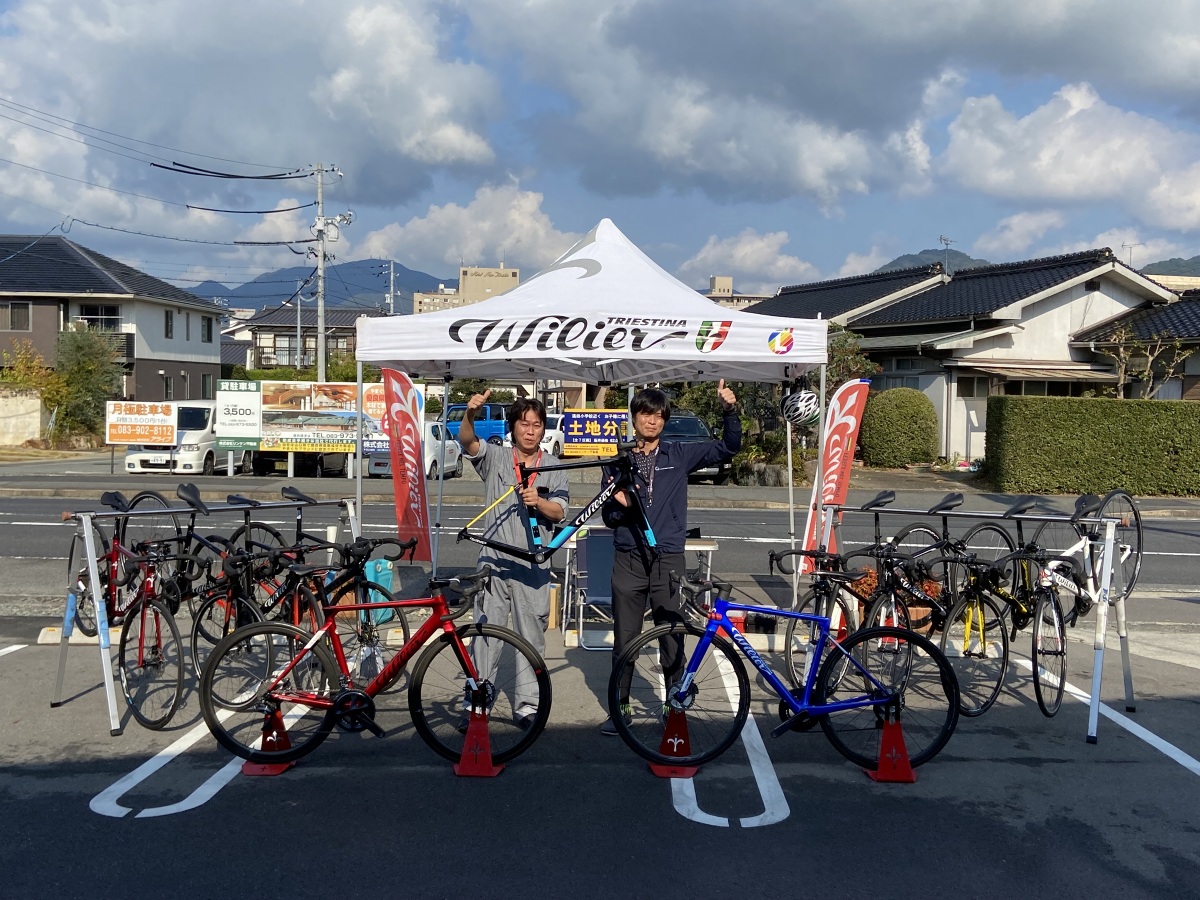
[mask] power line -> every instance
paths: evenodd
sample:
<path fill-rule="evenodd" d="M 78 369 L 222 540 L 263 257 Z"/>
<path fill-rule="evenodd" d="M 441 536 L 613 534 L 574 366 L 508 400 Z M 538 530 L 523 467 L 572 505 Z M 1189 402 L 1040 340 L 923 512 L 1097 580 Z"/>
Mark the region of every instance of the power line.
<path fill-rule="evenodd" d="M 131 142 L 169 151 L 173 153 L 182 153 L 202 159 L 208 159 L 256 168 L 287 169 L 285 165 L 268 165 L 248 162 L 203 154 L 142 140 L 106 130 L 75 121 L 24 105 L 5 97 L 0 97 L 0 102 L 33 113 L 63 122 L 78 128 L 83 128 Z"/>
<path fill-rule="evenodd" d="M 225 246 L 285 246 L 291 249 L 291 244 L 305 244 L 316 243 L 318 239 L 313 238 L 284 241 L 218 241 L 184 238 L 143 232 L 95 223 L 69 216 L 63 227 L 64 234 L 68 233 L 72 224 L 77 223 L 87 226 L 145 237 L 189 243 Z M 302 255 L 300 251 L 292 251 Z"/>

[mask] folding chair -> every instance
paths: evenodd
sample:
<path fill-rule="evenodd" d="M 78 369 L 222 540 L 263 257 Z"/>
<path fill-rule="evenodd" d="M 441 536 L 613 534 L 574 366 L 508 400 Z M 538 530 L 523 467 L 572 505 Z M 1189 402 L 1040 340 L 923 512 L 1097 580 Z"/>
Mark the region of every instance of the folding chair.
<path fill-rule="evenodd" d="M 576 540 L 575 608 L 580 648 L 587 650 L 611 650 L 611 641 L 588 645 L 585 638 L 585 620 L 589 617 L 602 623 L 612 623 L 612 603 L 611 576 L 614 557 L 613 533 L 609 528 L 588 527 L 586 534 Z M 612 634 L 606 628 L 604 634 Z"/>

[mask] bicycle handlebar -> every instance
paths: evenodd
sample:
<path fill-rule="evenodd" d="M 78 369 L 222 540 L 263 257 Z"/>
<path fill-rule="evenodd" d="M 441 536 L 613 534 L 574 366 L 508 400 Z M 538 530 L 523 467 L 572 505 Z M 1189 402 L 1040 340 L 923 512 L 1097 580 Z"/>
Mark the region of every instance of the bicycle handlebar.
<path fill-rule="evenodd" d="M 784 551 L 769 551 L 769 567 L 772 575 L 777 565 L 781 574 L 790 575 L 794 574 L 794 569 L 785 561 L 788 556 L 801 556 L 810 558 L 817 562 L 822 563 L 834 561 L 840 561 L 844 559 L 838 554 L 827 551 L 823 548 L 818 548 L 813 550 L 799 549 L 792 549 Z"/>
<path fill-rule="evenodd" d="M 473 607 L 473 597 L 486 588 L 494 569 L 486 564 L 473 573 L 448 579 L 435 579 L 431 578 L 429 583 L 431 592 L 440 589 L 449 589 L 458 592 L 462 601 L 459 607 L 452 607 L 444 620 L 449 621 L 457 620 Z"/>

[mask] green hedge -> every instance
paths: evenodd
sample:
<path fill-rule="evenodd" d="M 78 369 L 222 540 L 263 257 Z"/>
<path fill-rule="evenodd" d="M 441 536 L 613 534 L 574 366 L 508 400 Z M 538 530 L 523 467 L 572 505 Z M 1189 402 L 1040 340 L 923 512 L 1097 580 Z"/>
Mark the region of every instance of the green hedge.
<path fill-rule="evenodd" d="M 939 429 L 936 411 L 928 397 L 918 390 L 910 388 L 894 388 L 869 395 L 861 423 L 860 438 L 864 461 L 868 466 L 897 467 L 913 463 L 927 463 L 937 458 Z"/>
<path fill-rule="evenodd" d="M 1014 396 L 995 396 L 988 398 L 985 466 L 988 478 L 998 490 L 1013 493 L 1104 493 L 1117 487 L 1136 495 L 1200 495 L 1200 404 L 1186 401 L 1155 401 Z"/>

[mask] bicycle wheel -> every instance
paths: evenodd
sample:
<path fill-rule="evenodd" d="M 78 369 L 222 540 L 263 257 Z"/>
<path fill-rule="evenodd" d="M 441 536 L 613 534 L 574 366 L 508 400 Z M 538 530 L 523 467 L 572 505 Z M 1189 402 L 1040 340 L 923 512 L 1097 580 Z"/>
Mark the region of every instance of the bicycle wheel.
<path fill-rule="evenodd" d="M 1035 693 L 1039 707 L 1045 716 L 1053 717 L 1060 708 L 1065 685 L 1067 651 L 1063 615 L 1057 598 L 1051 590 L 1039 591 L 1033 624 L 1033 670 Z"/>
<path fill-rule="evenodd" d="M 242 550 L 253 553 L 271 549 L 280 549 L 290 546 L 277 529 L 266 523 L 251 521 L 248 526 L 244 524 L 238 527 L 229 537 L 229 541 L 235 549 Z M 250 538 L 247 545 L 247 534 Z"/>
<path fill-rule="evenodd" d="M 176 512 L 165 512 L 171 507 L 166 497 L 156 491 L 148 490 L 137 493 L 129 502 L 129 512 L 146 513 L 135 517 L 118 519 L 122 544 L 132 550 L 136 544 L 147 544 L 181 536 L 183 532 L 180 518 Z M 163 510 L 155 516 L 149 513 L 155 510 Z"/>
<path fill-rule="evenodd" d="M 744 664 L 726 638 L 716 637 L 702 660 L 685 697 L 668 696 L 664 669 L 673 683 L 679 679 L 705 631 L 685 623 L 672 623 L 648 629 L 627 647 L 614 666 L 608 689 L 608 707 L 619 736 L 636 753 L 656 765 L 698 766 L 721 755 L 736 741 L 746 720 L 750 701 L 750 688 Z M 668 718 L 683 714 L 683 721 L 669 722 Z M 669 746 L 681 737 L 684 743 Z"/>
<path fill-rule="evenodd" d="M 336 616 L 337 629 L 351 678 L 355 685 L 362 689 L 379 675 L 409 640 L 410 630 L 402 609 L 379 609 L 338 612 Z M 392 602 L 395 598 L 385 587 L 372 582 L 361 582 L 346 589 L 330 599 L 334 610 L 340 604 L 362 604 L 374 602 Z M 383 692 L 395 690 L 403 686 L 402 678 L 405 669 L 401 668 L 394 673 L 379 690 Z"/>
<path fill-rule="evenodd" d="M 808 657 L 815 635 L 814 624 L 798 619 L 789 619 L 785 635 L 785 658 L 789 677 L 794 687 L 803 687 L 808 666 Z M 810 588 L 799 600 L 798 612 L 829 615 L 831 621 L 829 634 L 840 641 L 847 634 L 856 630 L 858 619 L 858 598 L 839 591 L 834 595 L 833 611 L 815 610 L 815 592 Z"/>
<path fill-rule="evenodd" d="M 991 563 L 1014 552 L 1016 548 L 1015 542 L 1007 530 L 995 523 L 983 523 L 968 530 L 962 540 L 967 552 L 974 555 L 978 561 Z M 1009 561 L 1002 568 L 1009 583 L 1013 585 L 1013 574 L 1014 562 Z"/>
<path fill-rule="evenodd" d="M 923 523 L 913 523 L 901 528 L 891 540 L 904 554 L 919 555 L 923 551 L 941 542 L 941 535 L 936 529 Z"/>
<path fill-rule="evenodd" d="M 74 624 L 85 636 L 94 637 L 98 630 L 90 583 L 87 555 L 83 535 L 76 533 L 72 538 L 67 561 L 67 591 L 75 595 Z M 91 527 L 98 570 L 103 588 L 108 576 L 108 561 L 106 557 L 111 546 L 102 531 L 93 523 Z M 100 602 L 105 602 L 103 589 L 100 593 Z"/>
<path fill-rule="evenodd" d="M 1008 634 L 998 606 L 990 598 L 972 591 L 961 598 L 950 612 L 942 637 L 940 648 L 954 670 L 958 681 L 960 697 L 959 708 L 962 715 L 972 717 L 980 715 L 989 709 L 1000 692 L 1007 668 L 1008 654 Z"/>
<path fill-rule="evenodd" d="M 1132 591 L 1140 574 L 1142 559 L 1143 527 L 1140 514 L 1132 496 L 1123 490 L 1117 489 L 1107 494 L 1098 513 L 1100 517 L 1111 517 L 1119 519 L 1115 537 L 1115 550 L 1116 564 L 1113 568 L 1109 597 L 1114 601 L 1127 598 Z M 1103 547 L 1102 543 L 1093 547 L 1093 570 L 1099 583 L 1099 559 Z M 1103 542 L 1104 530 L 1099 528 L 1098 538 Z"/>
<path fill-rule="evenodd" d="M 336 723 L 332 703 L 340 688 L 339 670 L 324 642 L 305 648 L 312 635 L 281 622 L 261 622 L 232 632 L 213 649 L 205 666 L 199 688 L 200 705 L 205 722 L 220 745 L 240 758 L 259 763 L 281 763 L 293 761 L 313 751 L 328 735 Z M 279 677 L 294 662 L 284 678 Z"/>
<path fill-rule="evenodd" d="M 866 612 L 863 617 L 861 627 L 868 628 L 885 626 L 890 627 L 910 628 L 909 610 L 905 603 L 896 597 L 893 592 L 882 589 L 873 592 L 865 604 Z M 928 616 L 924 622 L 928 623 Z"/>
<path fill-rule="evenodd" d="M 230 633 L 238 628 L 264 621 L 261 612 L 255 603 L 232 593 L 226 589 L 214 591 L 201 602 L 193 619 L 189 642 L 193 666 L 198 679 L 202 674 L 205 662 L 213 648 Z"/>
<path fill-rule="evenodd" d="M 545 727 L 551 709 L 552 695 L 550 677 L 543 659 L 526 641 L 507 629 L 487 624 L 468 624 L 457 629 L 457 637 L 466 645 L 479 674 L 479 686 L 487 695 L 488 712 L 486 721 L 493 762 L 500 764 L 514 759 L 530 747 Z M 459 656 L 458 643 L 445 633 L 422 652 L 412 672 L 408 696 L 410 713 L 419 736 L 438 754 L 455 762 L 461 758 L 469 733 L 470 699 L 466 683 L 467 671 Z"/>
<path fill-rule="evenodd" d="M 120 680 L 125 698 L 136 720 L 147 729 L 162 729 L 170 720 L 181 702 L 183 689 L 183 650 L 176 624 L 167 607 L 158 601 L 142 599 L 127 612 L 121 634 L 118 655 Z"/>
<path fill-rule="evenodd" d="M 927 638 L 900 628 L 869 628 L 853 634 L 826 658 L 818 675 L 815 694 L 827 703 L 876 698 L 882 693 L 899 697 L 899 718 L 910 763 L 914 768 L 933 758 L 946 745 L 959 719 L 958 683 L 948 661 Z M 811 710 L 833 747 L 848 760 L 865 768 L 875 768 L 879 761 L 885 705 L 868 705 L 819 716 L 819 706 Z"/>

